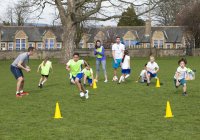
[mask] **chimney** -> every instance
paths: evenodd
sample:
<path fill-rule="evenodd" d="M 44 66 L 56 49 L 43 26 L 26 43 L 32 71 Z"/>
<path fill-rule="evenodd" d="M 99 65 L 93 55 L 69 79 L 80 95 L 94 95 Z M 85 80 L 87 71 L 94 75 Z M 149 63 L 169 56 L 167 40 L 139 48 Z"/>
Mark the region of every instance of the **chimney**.
<path fill-rule="evenodd" d="M 150 36 L 151 32 L 151 20 L 146 20 L 145 25 L 145 36 Z"/>

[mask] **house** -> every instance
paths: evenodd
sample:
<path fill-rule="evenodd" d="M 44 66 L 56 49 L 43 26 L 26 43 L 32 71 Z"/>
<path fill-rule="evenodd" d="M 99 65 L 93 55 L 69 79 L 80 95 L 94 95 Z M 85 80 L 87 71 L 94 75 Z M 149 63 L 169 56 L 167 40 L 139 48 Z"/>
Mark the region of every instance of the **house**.
<path fill-rule="evenodd" d="M 39 50 L 44 50 L 61 49 L 62 47 L 62 30 L 59 26 L 59 28 L 51 27 L 38 27 L 26 26 L 22 27 L 14 26 L 4 26 L 0 27 L 0 50 L 25 50 L 29 47 L 34 47 Z"/>
<path fill-rule="evenodd" d="M 178 26 L 168 26 L 152 27 L 150 21 L 146 21 L 146 25 L 144 26 L 121 27 L 110 27 L 94 28 L 88 29 L 86 33 L 84 34 L 82 40 L 80 41 L 85 43 L 79 45 L 83 48 L 93 48 L 96 40 L 100 40 L 104 45 L 106 48 L 110 48 L 113 42 L 114 43 L 115 41 L 115 37 L 119 35 L 122 39 L 123 44 L 124 43 L 127 48 L 147 48 L 154 47 L 152 48 L 173 49 L 184 48 L 185 46 L 184 27 Z"/>
<path fill-rule="evenodd" d="M 78 47 L 81 48 L 94 48 L 96 40 L 100 40 L 106 48 L 110 48 L 115 41 L 115 36 L 119 36 L 123 39 L 121 40 L 127 48 L 148 48 L 153 47 L 151 48 L 166 49 L 172 49 L 185 48 L 186 46 L 184 34 L 185 34 L 184 27 L 178 26 L 168 26 L 152 27 L 150 21 L 146 21 L 146 26 L 117 27 L 111 27 L 89 28 L 85 29 L 81 40 Z M 21 27 L 15 26 L 0 26 L 0 50 L 24 50 L 31 46 L 36 48 L 38 50 L 58 50 L 62 48 L 62 38 L 63 30 L 61 26 L 55 27 L 39 27 L 25 26 Z"/>

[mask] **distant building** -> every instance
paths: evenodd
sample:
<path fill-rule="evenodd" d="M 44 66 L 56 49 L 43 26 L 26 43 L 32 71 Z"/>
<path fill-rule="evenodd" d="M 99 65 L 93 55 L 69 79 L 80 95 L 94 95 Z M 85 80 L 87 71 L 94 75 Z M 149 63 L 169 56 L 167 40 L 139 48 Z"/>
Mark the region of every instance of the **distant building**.
<path fill-rule="evenodd" d="M 109 27 L 89 28 L 84 32 L 81 40 L 78 47 L 81 48 L 94 48 L 95 42 L 97 40 L 101 40 L 106 48 L 110 48 L 115 41 L 115 36 L 120 36 L 123 42 L 127 48 L 147 48 L 170 49 L 185 48 L 185 42 L 184 31 L 184 27 L 176 26 L 170 26 L 152 27 L 150 21 L 146 21 L 146 26 L 120 27 Z M 23 26 L 25 27 L 0 26 L 0 50 L 24 50 L 31 46 L 39 50 L 58 50 L 62 48 L 62 37 L 63 31 L 62 27 L 39 27 Z"/>
<path fill-rule="evenodd" d="M 36 27 L 26 26 L 22 27 L 12 26 L 3 26 L 1 27 L 0 28 L 0 50 L 24 50 L 28 48 L 29 47 L 34 47 L 39 50 L 48 50 L 61 49 L 62 47 L 62 30 L 59 26 L 59 28 L 53 27 Z"/>

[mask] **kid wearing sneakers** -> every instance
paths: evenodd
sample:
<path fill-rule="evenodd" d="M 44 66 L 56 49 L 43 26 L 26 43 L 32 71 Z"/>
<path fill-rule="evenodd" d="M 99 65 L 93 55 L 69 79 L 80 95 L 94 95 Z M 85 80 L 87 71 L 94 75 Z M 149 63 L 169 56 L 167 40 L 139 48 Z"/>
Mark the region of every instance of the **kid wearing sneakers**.
<path fill-rule="evenodd" d="M 121 73 L 122 71 L 122 76 L 120 78 L 119 83 L 118 81 L 119 84 L 130 76 L 131 69 L 130 68 L 130 56 L 127 54 L 129 54 L 128 50 L 125 50 L 124 53 L 122 60 L 121 66 L 122 70 Z"/>
<path fill-rule="evenodd" d="M 146 83 L 147 81 L 147 66 L 146 68 L 147 64 L 145 64 L 144 67 L 145 68 L 141 71 L 140 76 L 139 76 L 137 81 L 135 82 L 138 82 L 140 80 L 141 83 Z"/>
<path fill-rule="evenodd" d="M 44 84 L 47 80 L 48 79 L 50 70 L 53 70 L 52 63 L 49 59 L 49 57 L 46 57 L 42 63 L 38 66 L 38 71 L 37 71 L 38 73 L 41 68 L 41 77 L 39 81 L 38 87 L 42 88 Z"/>
<path fill-rule="evenodd" d="M 186 90 L 187 90 L 186 82 L 186 78 L 185 80 L 187 74 L 187 70 L 186 66 L 187 62 L 186 59 L 183 58 L 179 60 L 178 63 L 179 67 L 177 68 L 174 78 L 174 82 L 177 89 L 181 84 L 183 87 L 183 96 L 187 96 Z"/>
<path fill-rule="evenodd" d="M 157 76 L 158 70 L 159 72 L 159 67 L 157 63 L 155 62 L 155 58 L 152 56 L 150 56 L 150 60 L 147 64 L 147 85 L 148 87 L 152 78 L 157 78 L 155 79 L 159 78 Z"/>
<path fill-rule="evenodd" d="M 89 94 L 88 96 L 89 91 L 85 89 L 83 85 L 81 83 L 81 79 L 82 79 L 84 75 L 81 68 L 82 68 L 82 64 L 83 66 L 84 64 L 88 66 L 87 62 L 83 60 L 80 60 L 79 53 L 74 53 L 73 55 L 73 59 L 69 60 L 67 64 L 66 63 L 66 68 L 72 75 L 73 80 L 74 78 L 75 83 L 77 86 L 80 92 L 80 96 L 81 98 L 85 97 L 87 99 L 89 98 Z"/>
<path fill-rule="evenodd" d="M 88 83 L 92 88 L 93 85 L 94 77 L 92 68 L 88 65 L 89 66 L 85 65 L 85 67 L 82 72 L 83 72 L 84 76 L 84 86 L 86 86 L 86 81 L 88 81 Z"/>

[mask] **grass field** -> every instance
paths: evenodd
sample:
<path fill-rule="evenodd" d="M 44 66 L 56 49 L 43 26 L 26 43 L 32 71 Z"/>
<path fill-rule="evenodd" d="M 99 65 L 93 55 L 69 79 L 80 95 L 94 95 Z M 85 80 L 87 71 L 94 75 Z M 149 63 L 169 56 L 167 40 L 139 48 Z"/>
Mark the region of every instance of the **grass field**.
<path fill-rule="evenodd" d="M 32 69 L 31 73 L 25 74 L 26 82 L 25 89 L 30 92 L 30 96 L 26 96 L 21 99 L 16 99 L 15 94 L 15 87 L 16 82 L 9 69 L 10 61 L 0 61 L 0 105 L 1 109 L 0 114 L 0 140 L 88 140 L 122 140 L 126 139 L 135 140 L 200 140 L 200 90 L 199 86 L 200 78 L 198 75 L 200 68 L 199 57 L 188 57 L 188 67 L 197 69 L 196 80 L 188 82 L 188 97 L 183 97 L 181 87 L 177 91 L 174 87 L 173 82 L 174 73 L 177 67 L 177 62 L 179 58 L 174 57 L 172 58 L 161 58 L 157 61 L 161 69 L 159 75 L 160 80 L 164 85 L 160 88 L 155 88 L 155 80 L 150 87 L 135 82 L 137 76 L 147 60 L 143 58 L 134 58 L 132 61 L 132 75 L 126 83 L 119 85 L 111 81 L 112 76 L 111 59 L 107 60 L 107 69 L 109 76 L 109 83 L 103 83 L 103 76 L 101 72 L 101 81 L 97 84 L 98 88 L 94 90 L 89 87 L 90 97 L 87 101 L 82 101 L 76 88 L 70 85 L 66 79 L 67 73 L 65 70 L 65 65 L 60 64 L 55 60 L 53 61 L 54 73 L 50 75 L 49 81 L 43 89 L 38 89 L 37 85 L 40 76 L 36 71 L 37 67 L 41 61 L 35 60 L 30 60 L 30 65 Z M 53 119 L 56 101 L 59 101 L 63 119 L 57 120 Z M 170 102 L 174 118 L 168 119 L 164 118 L 167 99 Z M 87 58 L 93 67 L 95 63 L 95 59 L 91 58 Z"/>

